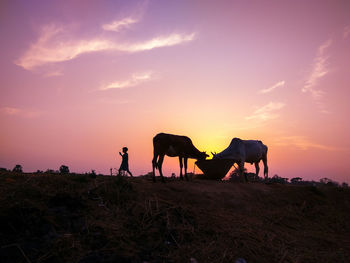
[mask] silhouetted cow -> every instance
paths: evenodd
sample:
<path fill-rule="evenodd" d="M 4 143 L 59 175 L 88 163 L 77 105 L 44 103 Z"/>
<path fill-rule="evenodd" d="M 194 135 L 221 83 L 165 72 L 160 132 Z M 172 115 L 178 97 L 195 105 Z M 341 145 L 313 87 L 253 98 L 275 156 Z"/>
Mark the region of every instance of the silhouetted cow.
<path fill-rule="evenodd" d="M 210 156 L 204 152 L 200 152 L 193 144 L 190 138 L 183 136 L 162 133 L 158 133 L 153 139 L 154 157 L 152 161 L 153 175 L 153 180 L 155 183 L 155 169 L 158 169 L 163 182 L 164 182 L 164 179 L 162 171 L 162 164 L 164 160 L 165 155 L 172 157 L 179 157 L 180 169 L 180 179 L 183 179 L 182 170 L 184 160 L 185 177 L 188 181 L 187 172 L 187 162 L 188 158 L 193 158 L 199 160 L 205 159 Z"/>
<path fill-rule="evenodd" d="M 223 158 L 224 159 L 233 159 L 239 166 L 241 176 L 244 172 L 244 162 L 255 164 L 256 170 L 256 175 L 258 178 L 259 170 L 260 170 L 259 165 L 260 160 L 262 160 L 264 164 L 264 177 L 267 178 L 268 176 L 267 155 L 268 147 L 261 142 L 263 141 L 253 140 L 242 140 L 238 138 L 233 138 L 229 146 L 223 151 L 217 154 L 213 153 L 213 159 Z M 247 182 L 247 178 L 245 174 L 245 178 Z"/>

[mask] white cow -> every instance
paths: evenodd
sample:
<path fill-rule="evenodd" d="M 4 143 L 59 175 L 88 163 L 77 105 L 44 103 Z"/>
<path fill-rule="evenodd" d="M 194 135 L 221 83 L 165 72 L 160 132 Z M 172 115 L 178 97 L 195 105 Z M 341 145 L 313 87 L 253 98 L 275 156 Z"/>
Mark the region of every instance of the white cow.
<path fill-rule="evenodd" d="M 268 176 L 267 155 L 268 147 L 261 142 L 263 141 L 253 140 L 242 140 L 238 138 L 233 138 L 229 146 L 223 151 L 217 154 L 212 153 L 213 155 L 213 159 L 233 159 L 238 165 L 241 176 L 244 172 L 244 164 L 245 162 L 253 164 L 254 162 L 256 169 L 256 176 L 257 178 L 260 170 L 259 166 L 259 162 L 262 160 L 264 164 L 264 174 L 265 180 Z M 245 173 L 245 179 L 247 182 L 247 177 Z"/>

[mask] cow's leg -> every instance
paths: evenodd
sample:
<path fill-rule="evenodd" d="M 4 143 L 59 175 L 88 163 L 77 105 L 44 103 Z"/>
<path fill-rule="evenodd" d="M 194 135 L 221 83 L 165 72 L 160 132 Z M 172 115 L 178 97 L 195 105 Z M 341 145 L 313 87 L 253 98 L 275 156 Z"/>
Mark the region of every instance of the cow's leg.
<path fill-rule="evenodd" d="M 256 180 L 258 180 L 259 177 L 258 177 L 260 169 L 259 164 L 259 162 L 255 162 L 256 174 L 255 178 L 256 176 Z"/>
<path fill-rule="evenodd" d="M 245 182 L 248 182 L 247 176 L 244 172 L 244 161 L 240 161 L 239 164 L 238 162 L 240 175 L 242 178 L 244 174 Z"/>
<path fill-rule="evenodd" d="M 159 157 L 158 164 L 157 164 L 161 178 L 161 179 L 163 183 L 165 182 L 162 171 L 162 166 L 164 159 L 165 154 L 164 156 L 164 154 L 160 154 Z"/>
<path fill-rule="evenodd" d="M 267 179 L 268 177 L 268 171 L 267 160 L 267 156 L 265 155 L 262 160 L 263 160 L 264 168 L 264 178 Z"/>
<path fill-rule="evenodd" d="M 185 171 L 184 169 L 185 175 L 186 182 L 187 181 L 189 181 L 187 174 L 187 164 L 188 158 L 185 157 L 184 160 L 184 167 Z"/>
<path fill-rule="evenodd" d="M 183 180 L 182 167 L 183 169 L 183 162 L 182 157 L 179 156 L 179 160 L 180 170 L 180 179 Z"/>
<path fill-rule="evenodd" d="M 159 153 L 154 152 L 154 156 L 152 162 L 153 177 L 152 178 L 154 183 L 156 181 L 155 172 L 156 167 L 157 169 L 157 159 L 159 155 L 157 154 Z"/>

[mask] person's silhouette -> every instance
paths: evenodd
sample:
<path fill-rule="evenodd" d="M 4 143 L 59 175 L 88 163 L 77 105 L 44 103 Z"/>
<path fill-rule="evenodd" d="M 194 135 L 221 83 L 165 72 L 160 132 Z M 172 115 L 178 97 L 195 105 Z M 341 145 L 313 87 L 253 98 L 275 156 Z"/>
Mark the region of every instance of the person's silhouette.
<path fill-rule="evenodd" d="M 122 151 L 123 151 L 124 154 L 123 155 L 120 151 L 119 153 L 122 157 L 122 162 L 118 172 L 118 175 L 122 174 L 121 173 L 121 171 L 125 171 L 129 174 L 130 174 L 131 177 L 133 177 L 132 173 L 130 172 L 128 162 L 128 152 L 127 154 L 128 149 L 127 147 L 123 147 Z"/>

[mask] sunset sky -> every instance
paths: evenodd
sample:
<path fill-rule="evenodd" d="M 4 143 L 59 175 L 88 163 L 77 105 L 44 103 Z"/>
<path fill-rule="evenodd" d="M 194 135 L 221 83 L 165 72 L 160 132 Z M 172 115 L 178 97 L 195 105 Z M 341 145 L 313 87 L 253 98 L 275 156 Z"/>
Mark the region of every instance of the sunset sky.
<path fill-rule="evenodd" d="M 270 176 L 297 177 L 312 180 L 328 177 L 340 182 L 350 182 L 349 162 L 350 150 L 350 0 L 288 1 L 284 0 L 268 1 L 166 1 L 160 0 L 138 1 L 14 1 L 0 2 L 1 69 L 0 88 L 0 167 L 13 168 L 15 164 L 21 164 L 25 172 L 59 168 L 63 163 L 75 172 L 85 172 L 93 169 L 100 173 L 108 174 L 111 167 L 119 168 L 121 159 L 118 153 L 124 145 L 128 147 L 130 170 L 136 175 L 150 172 L 153 152 L 152 139 L 159 132 L 188 135 L 199 150 L 219 152 L 226 148 L 233 137 L 262 140 L 269 148 L 268 157 Z M 166 157 L 164 164 L 165 175 L 179 174 L 178 159 Z M 188 170 L 193 171 L 193 159 Z M 246 164 L 248 169 L 254 171 L 253 166 Z"/>

